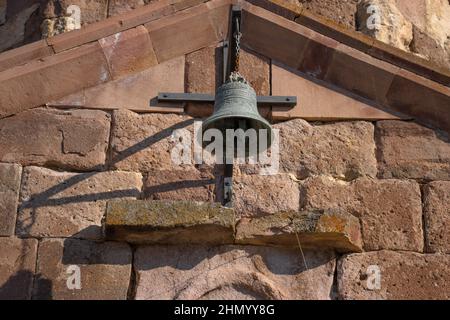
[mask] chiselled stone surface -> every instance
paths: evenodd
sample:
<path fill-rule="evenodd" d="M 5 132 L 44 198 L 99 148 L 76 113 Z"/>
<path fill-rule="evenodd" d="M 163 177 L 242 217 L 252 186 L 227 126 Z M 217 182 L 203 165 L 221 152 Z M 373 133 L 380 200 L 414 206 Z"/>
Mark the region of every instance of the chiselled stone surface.
<path fill-rule="evenodd" d="M 109 3 L 108 13 L 110 17 L 113 16 L 117 15 L 122 14 L 143 6 L 149 2 L 151 2 L 148 0 L 110 0 Z"/>
<path fill-rule="evenodd" d="M 413 181 L 393 180 L 374 180 L 370 178 L 360 178 L 352 182 L 346 182 L 327 177 L 321 176 L 307 179 L 302 185 L 302 206 L 305 210 L 339 208 L 345 210 L 359 218 L 361 222 L 361 229 L 363 237 L 364 249 L 369 251 L 382 249 L 403 250 L 423 252 L 422 208 L 419 184 Z"/>
<path fill-rule="evenodd" d="M 106 242 L 100 243 L 86 240 L 68 239 L 44 239 L 39 246 L 37 265 L 37 277 L 34 284 L 33 299 L 78 300 L 126 300 L 131 273 L 132 252 L 128 244 L 113 242 Z M 80 276 L 80 289 L 76 289 L 77 282 L 74 278 L 75 273 Z M 69 283 L 72 289 L 68 288 Z"/>
<path fill-rule="evenodd" d="M 20 239 L 13 237 L 7 238 L 0 238 L 0 300 L 17 300 L 30 299 L 36 262 L 36 254 L 38 242 L 36 239 Z"/>
<path fill-rule="evenodd" d="M 339 178 L 348 180 L 363 176 L 376 176 L 377 171 L 375 153 L 375 145 L 373 137 L 374 128 L 370 122 L 344 122 L 320 125 L 312 125 L 301 119 L 296 119 L 275 125 L 274 128 L 280 129 L 280 170 L 294 174 L 301 179 L 311 176 L 322 174 L 328 174 Z"/>
<path fill-rule="evenodd" d="M 146 28 L 142 26 L 137 27 L 100 39 L 99 42 L 108 61 L 111 73 L 113 78 L 118 78 L 124 75 L 144 70 L 158 64 L 155 53 L 154 53 L 151 41 Z"/>
<path fill-rule="evenodd" d="M 10 236 L 14 234 L 15 223 L 16 219 L 17 207 L 20 184 L 22 168 L 18 165 L 14 164 L 8 164 L 0 163 L 0 236 Z"/>
<path fill-rule="evenodd" d="M 326 211 L 318 211 L 286 212 L 258 218 L 242 218 L 238 223 L 236 229 L 236 242 L 240 244 L 270 245 L 293 246 L 298 246 L 298 241 L 301 242 L 302 247 L 321 248 L 331 248 L 341 252 L 361 252 L 362 243 L 359 219 L 350 214 L 336 210 L 328 210 Z"/>
<path fill-rule="evenodd" d="M 16 233 L 22 236 L 45 237 L 69 237 L 93 239 L 101 239 L 101 221 L 106 209 L 106 200 L 120 198 L 136 198 L 140 193 L 142 185 L 142 177 L 139 173 L 116 172 L 94 172 L 82 174 L 59 172 L 44 168 L 34 167 L 24 168 L 20 199 L 21 203 L 18 215 Z"/>
<path fill-rule="evenodd" d="M 176 145 L 178 140 L 173 138 L 172 135 L 176 129 L 186 129 L 193 133 L 193 119 L 187 116 L 171 114 L 144 114 L 140 115 L 130 111 L 124 110 L 119 110 L 114 112 L 113 116 L 112 139 L 111 145 L 113 154 L 111 166 L 116 169 L 145 172 L 154 169 L 166 170 L 179 169 L 185 167 L 185 165 L 178 165 L 172 161 L 171 153 Z M 193 142 L 192 137 L 188 142 Z"/>
<path fill-rule="evenodd" d="M 0 161 L 7 162 L 15 162 L 24 165 L 47 165 L 78 170 L 91 170 L 102 167 L 105 162 L 109 136 L 110 117 L 106 112 L 81 110 L 65 111 L 39 108 L 23 112 L 15 116 L 0 120 Z"/>
<path fill-rule="evenodd" d="M 427 251 L 432 252 L 441 252 L 450 254 L 450 181 L 437 181 L 429 184 L 424 187 L 424 202 L 425 226 Z"/>
<path fill-rule="evenodd" d="M 407 51 L 409 50 L 409 46 L 413 38 L 413 28 L 411 22 L 407 20 L 396 6 L 395 1 L 383 0 L 363 0 L 358 3 L 357 19 L 359 28 L 360 31 L 386 43 Z"/>
<path fill-rule="evenodd" d="M 450 14 L 450 3 L 446 0 L 418 0 L 408 1 L 396 0 L 396 6 L 402 13 L 413 25 L 413 39 L 411 45 L 411 50 L 443 67 L 448 69 L 450 65 L 450 20 L 447 18 Z"/>
<path fill-rule="evenodd" d="M 287 0 L 288 2 L 292 2 L 294 3 L 299 2 L 305 8 L 317 14 L 325 17 L 343 25 L 351 29 L 355 28 L 355 19 L 356 5 L 358 2 L 358 0 L 312 0 Z"/>
<path fill-rule="evenodd" d="M 379 166 L 379 175 L 384 178 L 405 178 L 431 180 L 450 180 L 450 140 L 448 136 L 442 133 L 435 131 L 412 122 L 390 121 L 382 121 L 377 123 L 376 130 L 378 154 Z"/>
<path fill-rule="evenodd" d="M 201 169 L 193 168 L 190 170 L 151 170 L 147 172 L 144 182 L 144 196 L 149 199 L 160 200 L 179 200 L 202 201 L 206 202 L 214 200 L 215 178 L 210 169 Z"/>
<path fill-rule="evenodd" d="M 233 203 L 237 216 L 242 217 L 252 217 L 266 215 L 281 212 L 294 212 L 299 210 L 300 202 L 300 196 L 298 183 L 289 175 L 284 174 L 270 176 L 252 175 L 240 175 L 235 177 L 233 183 Z"/>
<path fill-rule="evenodd" d="M 246 246 L 196 247 L 155 246 L 138 248 L 135 255 L 134 267 L 137 272 L 137 282 L 136 299 L 217 299 L 221 300 L 238 299 L 329 299 L 333 278 L 335 263 L 334 256 L 331 252 L 323 251 L 304 251 L 309 270 L 306 271 L 298 249 L 283 249 L 279 248 Z"/>
<path fill-rule="evenodd" d="M 337 269 L 338 273 L 338 287 L 339 297 L 343 299 L 370 299 L 377 300 L 381 299 L 396 300 L 414 300 L 437 299 L 448 300 L 450 296 L 450 255 L 426 255 L 415 253 L 384 251 L 348 255 L 339 260 Z M 377 287 L 376 277 L 379 271 L 381 286 Z"/>
<path fill-rule="evenodd" d="M 107 239 L 139 243 L 179 244 L 196 243 L 200 244 L 204 243 L 215 244 L 232 243 L 234 236 L 234 227 L 235 221 L 233 209 L 224 208 L 219 204 L 185 201 L 113 201 L 108 204 L 105 226 Z"/>
<path fill-rule="evenodd" d="M 61 0 L 59 1 L 48 1 L 43 9 L 43 16 L 46 18 L 51 18 L 59 16 L 70 15 L 70 12 L 68 12 L 68 8 L 72 5 L 77 5 L 80 9 L 81 17 L 81 21 L 82 25 L 93 23 L 107 18 L 107 6 L 108 0 Z"/>

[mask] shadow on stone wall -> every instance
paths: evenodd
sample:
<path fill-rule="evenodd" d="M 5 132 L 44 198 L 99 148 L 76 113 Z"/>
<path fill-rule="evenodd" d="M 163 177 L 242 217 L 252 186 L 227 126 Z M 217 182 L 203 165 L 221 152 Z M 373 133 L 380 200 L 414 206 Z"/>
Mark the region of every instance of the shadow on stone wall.
<path fill-rule="evenodd" d="M 16 273 L 9 278 L 0 288 L 0 300 L 25 300 L 30 299 L 32 294 L 31 290 L 30 285 L 33 281 L 33 277 L 35 283 L 39 283 L 40 292 L 40 296 L 44 299 L 52 299 L 52 281 L 44 278 L 39 274 L 35 276 L 31 271 L 21 270 Z"/>

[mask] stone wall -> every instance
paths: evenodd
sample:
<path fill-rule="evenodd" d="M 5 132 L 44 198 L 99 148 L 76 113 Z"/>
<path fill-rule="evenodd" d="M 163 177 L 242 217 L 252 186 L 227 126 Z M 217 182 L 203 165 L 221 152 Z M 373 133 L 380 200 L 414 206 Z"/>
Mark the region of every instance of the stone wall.
<path fill-rule="evenodd" d="M 223 212 L 216 216 L 207 208 L 195 213 L 197 203 L 211 204 L 220 200 L 220 170 L 206 165 L 174 165 L 170 153 L 174 144 L 171 134 L 175 128 L 192 128 L 193 116 L 170 114 L 140 114 L 125 110 L 109 111 L 36 108 L 0 120 L 0 298 L 15 299 L 224 299 L 231 298 L 254 299 L 425 299 L 450 299 L 450 139 L 441 132 L 407 121 L 360 121 L 312 123 L 299 119 L 274 124 L 280 131 L 280 172 L 272 176 L 262 176 L 249 166 L 235 166 L 235 204 L 233 213 Z M 119 203 L 114 212 L 136 208 L 133 204 L 142 199 L 159 201 L 157 210 L 144 221 L 154 227 L 149 244 L 142 244 L 140 237 L 125 241 L 105 226 L 114 222 L 110 215 L 105 223 L 105 212 L 112 213 L 112 203 Z M 171 64 L 184 72 L 186 91 L 214 91 L 219 59 L 212 58 L 217 48 L 206 48 L 183 57 L 185 65 Z M 278 78 L 271 78 L 271 60 L 246 50 L 243 57 L 252 68 L 242 72 L 260 92 L 270 92 Z M 67 287 L 74 266 L 81 269 L 81 290 Z M 381 274 L 380 286 L 372 283 L 374 266 Z M 190 115 L 201 115 L 206 107 L 192 105 Z M 189 205 L 176 209 L 173 201 L 188 201 Z M 303 227 L 298 243 L 295 235 Z M 135 226 L 145 223 L 140 219 Z"/>

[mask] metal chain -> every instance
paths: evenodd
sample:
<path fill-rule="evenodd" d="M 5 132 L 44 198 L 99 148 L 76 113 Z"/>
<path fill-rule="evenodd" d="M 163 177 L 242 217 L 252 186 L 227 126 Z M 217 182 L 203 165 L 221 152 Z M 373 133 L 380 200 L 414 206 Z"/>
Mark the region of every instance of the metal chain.
<path fill-rule="evenodd" d="M 234 36 L 235 42 L 236 43 L 235 50 L 235 64 L 234 69 L 231 73 L 228 79 L 232 82 L 237 82 L 248 83 L 246 79 L 239 73 L 240 61 L 240 42 L 242 35 L 239 28 L 239 20 L 240 19 L 236 18 L 236 30 L 233 36 Z"/>
<path fill-rule="evenodd" d="M 239 71 L 240 55 L 240 42 L 242 35 L 239 28 L 239 21 L 237 17 L 236 20 L 236 31 L 234 35 L 234 36 L 236 43 L 236 50 L 235 54 L 236 58 L 235 63 L 235 70 L 233 70 L 237 72 Z"/>

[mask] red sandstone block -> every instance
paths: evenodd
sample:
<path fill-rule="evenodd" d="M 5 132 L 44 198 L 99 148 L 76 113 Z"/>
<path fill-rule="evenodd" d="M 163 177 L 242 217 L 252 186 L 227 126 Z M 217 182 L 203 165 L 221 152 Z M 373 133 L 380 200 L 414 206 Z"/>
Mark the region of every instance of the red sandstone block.
<path fill-rule="evenodd" d="M 344 45 L 339 45 L 336 49 L 332 58 L 326 75 L 324 79 L 333 84 L 376 102 L 382 105 L 386 105 L 386 96 L 393 79 L 399 68 L 371 57 L 357 50 Z"/>
<path fill-rule="evenodd" d="M 346 182 L 322 176 L 307 179 L 302 185 L 302 209 L 308 210 L 319 209 L 325 210 L 338 208 L 351 213 L 359 218 L 361 222 L 361 229 L 363 237 L 364 249 L 368 251 L 379 250 L 400 250 L 422 252 L 424 246 L 422 224 L 422 209 L 421 194 L 419 184 L 411 180 L 375 180 L 371 178 L 360 178 L 351 182 Z"/>
<path fill-rule="evenodd" d="M 113 79 L 132 73 L 135 73 L 151 67 L 158 63 L 146 27 L 140 26 L 110 36 L 99 40 L 101 46 L 108 62 Z"/>
<path fill-rule="evenodd" d="M 18 66 L 0 73 L 0 118 L 14 114 L 30 108 L 37 107 L 44 104 L 49 101 L 54 100 L 87 87 L 93 86 L 108 81 L 110 78 L 107 62 L 100 46 L 98 43 L 81 46 L 81 47 L 48 57 L 41 60 L 32 62 L 23 66 Z"/>
<path fill-rule="evenodd" d="M 0 120 L 0 161 L 6 162 L 19 163 L 23 165 L 50 165 L 54 167 L 67 168 L 78 170 L 95 170 L 101 168 L 105 163 L 109 136 L 110 120 L 109 115 L 101 111 L 80 110 L 62 111 L 40 108 L 24 111 L 17 115 Z"/>
<path fill-rule="evenodd" d="M 255 6 L 249 5 L 243 7 L 242 16 L 242 44 L 254 51 L 293 67 L 297 68 L 302 60 L 304 52 L 306 49 L 308 40 L 314 32 L 299 25 L 294 22 L 287 20 L 275 14 Z"/>
<path fill-rule="evenodd" d="M 35 271 L 38 242 L 36 239 L 19 239 L 14 237 L 2 238 L 0 240 L 0 300 L 21 300 L 30 299 L 31 295 Z"/>
<path fill-rule="evenodd" d="M 450 88 L 405 70 L 401 69 L 396 74 L 387 93 L 387 101 L 390 107 L 395 110 L 401 112 L 406 113 L 411 116 L 424 123 L 446 131 L 450 134 L 450 114 L 449 110 L 450 102 Z"/>
<path fill-rule="evenodd" d="M 28 45 L 22 46 L 16 49 L 10 50 L 0 54 L 0 72 L 5 70 L 16 66 L 25 64 L 33 60 L 43 58 L 49 56 L 53 54 L 52 47 L 48 46 L 45 40 L 41 40 Z"/>
<path fill-rule="evenodd" d="M 48 299 L 63 300 L 126 300 L 131 274 L 132 253 L 130 248 L 126 243 L 110 242 L 97 242 L 73 239 L 45 239 L 40 243 L 39 248 L 36 271 L 39 275 L 34 282 L 33 299 L 38 300 Z M 81 289 L 69 288 L 67 284 L 70 273 L 68 267 L 72 265 L 79 267 Z"/>
<path fill-rule="evenodd" d="M 427 255 L 409 252 L 378 251 L 365 253 L 347 255 L 338 261 L 337 271 L 338 295 L 340 299 L 361 300 L 414 300 L 437 299 L 448 300 L 450 296 L 450 255 Z"/>
<path fill-rule="evenodd" d="M 392 178 L 430 180 L 450 180 L 450 141 L 449 137 L 439 132 L 425 127 L 413 122 L 395 121 L 382 121 L 377 123 L 376 130 L 376 137 L 378 153 L 378 158 L 379 176 L 383 178 Z"/>
<path fill-rule="evenodd" d="M 216 26 L 222 21 L 227 20 L 225 16 L 220 19 L 213 15 L 214 11 L 222 9 L 219 7 L 211 11 L 205 3 L 198 6 L 181 11 L 171 16 L 145 24 L 145 27 L 148 29 L 158 61 L 161 62 L 184 54 L 189 53 L 204 47 L 215 44 L 221 40 L 217 35 Z"/>
<path fill-rule="evenodd" d="M 425 186 L 424 191 L 424 207 L 426 243 L 428 252 L 433 252 L 450 253 L 450 181 L 435 181 Z"/>

